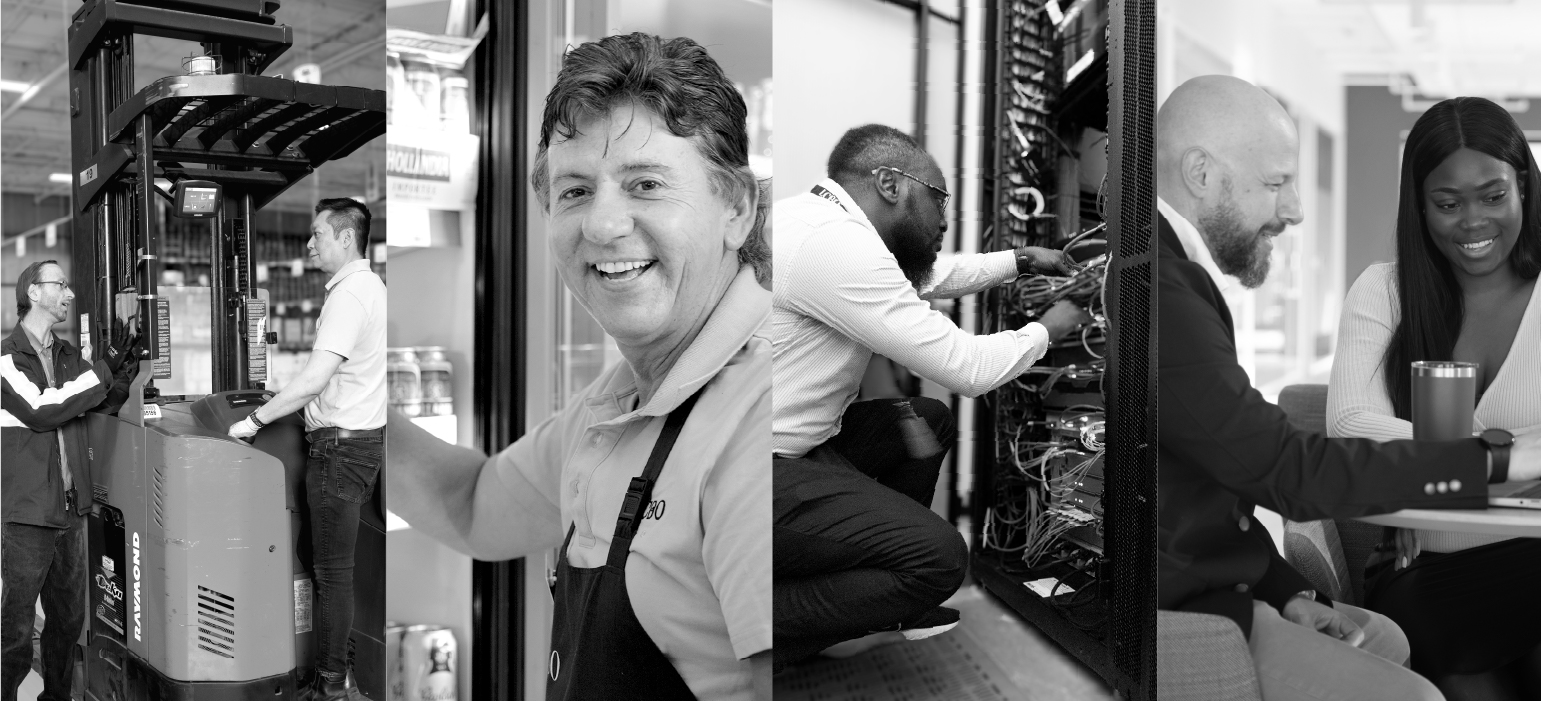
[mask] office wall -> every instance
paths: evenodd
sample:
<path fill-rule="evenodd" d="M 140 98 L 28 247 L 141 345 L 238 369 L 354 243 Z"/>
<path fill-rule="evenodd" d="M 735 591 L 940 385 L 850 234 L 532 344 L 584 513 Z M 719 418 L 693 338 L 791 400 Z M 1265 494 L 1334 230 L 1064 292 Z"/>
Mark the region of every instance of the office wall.
<path fill-rule="evenodd" d="M 1237 326 L 1237 358 L 1266 397 L 1288 384 L 1313 381 L 1327 370 L 1323 362 L 1333 348 L 1339 305 L 1346 287 L 1341 265 L 1343 238 L 1342 184 L 1344 112 L 1343 78 L 1327 56 L 1300 51 L 1293 32 L 1302 22 L 1281 3 L 1263 2 L 1237 3 L 1224 0 L 1163 0 L 1158 9 L 1158 101 L 1162 101 L 1180 84 L 1198 75 L 1230 74 L 1264 88 L 1284 105 L 1294 119 L 1300 136 L 1299 190 L 1307 217 L 1276 242 L 1270 279 L 1256 291 L 1234 286 L 1225 293 Z"/>
<path fill-rule="evenodd" d="M 1158 74 L 1157 101 L 1162 103 L 1175 87 L 1195 75 L 1218 73 L 1233 75 L 1266 88 L 1287 103 L 1293 113 L 1306 115 L 1329 133 L 1342 133 L 1343 95 L 1337 88 L 1343 81 L 1324 57 L 1301 54 L 1291 32 L 1278 31 L 1288 20 L 1274 4 L 1260 2 L 1238 3 L 1231 0 L 1166 0 L 1158 8 Z"/>
<path fill-rule="evenodd" d="M 773 22 L 774 36 L 797 38 L 777 41 L 773 61 L 778 93 L 774 108 L 776 127 L 774 199 L 779 200 L 803 192 L 824 177 L 826 158 L 841 135 L 849 128 L 869 123 L 882 123 L 909 133 L 914 129 L 916 27 L 913 10 L 875 0 L 781 0 L 776 3 Z M 957 175 L 943 166 L 951 184 Z"/>

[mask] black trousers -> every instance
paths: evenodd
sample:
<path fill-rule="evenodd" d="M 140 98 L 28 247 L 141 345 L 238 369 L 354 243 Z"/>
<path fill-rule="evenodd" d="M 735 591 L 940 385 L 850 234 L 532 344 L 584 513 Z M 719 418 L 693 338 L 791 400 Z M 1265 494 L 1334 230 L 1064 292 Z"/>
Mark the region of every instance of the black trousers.
<path fill-rule="evenodd" d="M 41 701 L 69 701 L 74 668 L 74 648 L 84 628 L 87 616 L 87 517 L 69 514 L 70 527 L 55 528 L 16 523 L 4 523 L 0 559 L 3 581 L 3 602 L 0 606 L 3 631 L 3 680 L 0 691 L 5 701 L 16 701 L 19 686 L 31 668 L 33 657 L 32 635 L 35 621 L 35 607 L 40 597 L 46 621 L 41 637 L 41 649 L 44 690 L 37 698 Z"/>
<path fill-rule="evenodd" d="M 1512 663 L 1541 644 L 1541 601 L 1535 594 L 1541 590 L 1541 539 L 1516 538 L 1451 553 L 1424 552 L 1402 571 L 1381 570 L 1366 582 L 1366 608 L 1385 614 L 1401 627 L 1411 646 L 1411 669 L 1430 677 L 1487 672 Z"/>
<path fill-rule="evenodd" d="M 966 574 L 967 546 L 956 529 L 929 509 L 944 452 L 922 461 L 909 458 L 897 422 L 899 414 L 894 398 L 853 403 L 843 416 L 841 433 L 802 457 L 774 459 L 774 608 L 775 664 L 778 669 L 837 643 L 878 631 L 899 629 L 939 605 L 958 589 Z M 910 400 L 917 413 L 927 422 L 943 446 L 949 446 L 956 433 L 948 406 L 926 397 Z"/>

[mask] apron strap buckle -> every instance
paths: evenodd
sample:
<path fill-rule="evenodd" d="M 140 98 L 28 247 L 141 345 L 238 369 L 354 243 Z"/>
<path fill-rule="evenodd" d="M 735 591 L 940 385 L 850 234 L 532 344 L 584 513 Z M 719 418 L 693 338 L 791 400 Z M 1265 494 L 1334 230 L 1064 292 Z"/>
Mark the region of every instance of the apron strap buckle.
<path fill-rule="evenodd" d="M 615 534 L 616 538 L 630 537 L 634 532 L 634 526 L 646 503 L 651 484 L 651 480 L 641 477 L 633 477 L 631 481 L 623 502 L 618 519 Z"/>

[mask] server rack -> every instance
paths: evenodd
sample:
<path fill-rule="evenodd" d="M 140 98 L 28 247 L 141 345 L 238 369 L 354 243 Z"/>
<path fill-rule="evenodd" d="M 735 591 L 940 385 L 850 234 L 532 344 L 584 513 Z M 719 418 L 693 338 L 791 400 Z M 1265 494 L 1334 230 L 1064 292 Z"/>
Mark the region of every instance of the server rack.
<path fill-rule="evenodd" d="M 986 396 L 977 415 L 979 473 L 972 508 L 973 571 L 978 582 L 1126 696 L 1153 699 L 1155 687 L 1156 524 L 1155 253 L 1155 2 L 1151 0 L 1001 0 L 990 7 L 988 34 L 994 39 L 985 109 L 989 130 L 983 161 L 989 169 L 982 200 L 989 222 L 979 250 L 1006 250 L 1025 245 L 1063 248 L 1085 268 L 1069 278 L 1029 277 L 991 292 L 980 307 L 979 329 L 988 334 L 1034 321 L 1058 299 L 1071 299 L 1093 315 L 1095 322 L 1070 339 L 1054 344 L 1032 371 Z"/>

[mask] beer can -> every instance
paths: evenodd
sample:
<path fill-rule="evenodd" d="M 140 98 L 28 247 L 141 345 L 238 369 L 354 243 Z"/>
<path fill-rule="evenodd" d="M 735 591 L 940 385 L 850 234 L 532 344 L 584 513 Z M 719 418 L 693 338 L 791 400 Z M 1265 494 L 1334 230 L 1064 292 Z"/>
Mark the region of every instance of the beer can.
<path fill-rule="evenodd" d="M 453 414 L 453 366 L 447 357 L 445 347 L 415 347 L 420 374 L 422 407 L 419 415 L 436 416 Z"/>
<path fill-rule="evenodd" d="M 453 632 L 444 626 L 432 625 L 416 625 L 404 629 L 401 642 L 401 660 L 405 681 L 406 701 L 457 701 L 456 644 Z"/>
<path fill-rule="evenodd" d="M 402 662 L 402 642 L 407 626 L 392 622 L 387 622 L 385 631 L 386 653 L 386 701 L 406 701 L 408 697 L 406 693 L 405 678 Z"/>
<path fill-rule="evenodd" d="M 413 348 L 387 348 L 387 381 L 390 405 L 403 413 L 407 417 L 421 416 L 422 392 L 420 371 L 416 353 Z"/>

